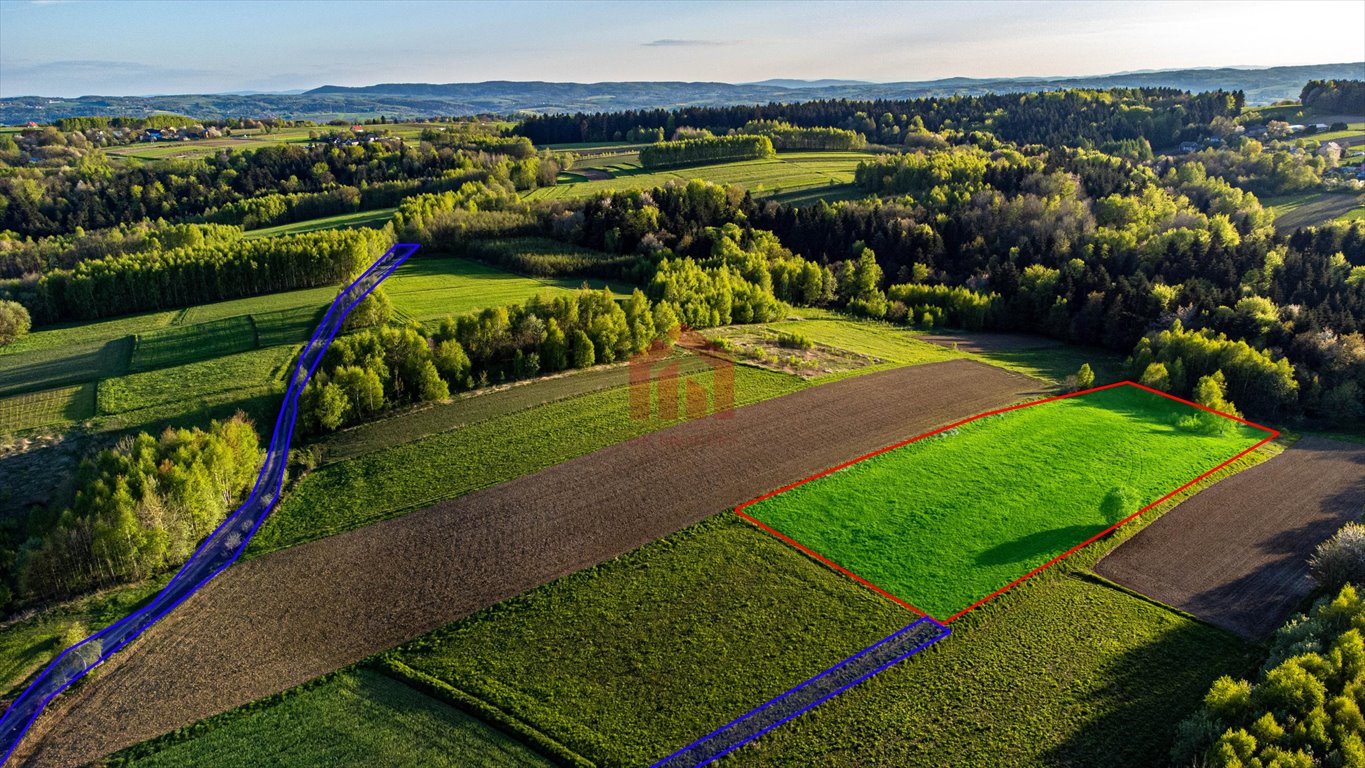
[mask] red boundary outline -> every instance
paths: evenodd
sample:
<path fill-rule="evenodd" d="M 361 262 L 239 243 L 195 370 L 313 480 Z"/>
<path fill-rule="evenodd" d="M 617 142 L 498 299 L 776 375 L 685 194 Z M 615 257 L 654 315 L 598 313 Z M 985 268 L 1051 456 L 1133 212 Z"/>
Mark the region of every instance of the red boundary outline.
<path fill-rule="evenodd" d="M 951 622 L 1058 562 L 1224 468 L 1279 436 L 1279 431 L 1199 404 L 1132 381 L 1123 381 L 1075 392 L 997 409 L 969 417 L 864 455 L 814 474 L 804 479 L 752 499 L 736 507 L 735 514 L 829 567 L 845 575 L 909 610 L 943 624 Z M 775 530 L 742 511 L 749 506 L 859 462 L 985 417 L 1121 386 L 1132 386 L 1229 419 L 1268 433 L 1268 436 L 1146 506 L 996 590 L 960 611 L 941 621 L 827 558 Z"/>

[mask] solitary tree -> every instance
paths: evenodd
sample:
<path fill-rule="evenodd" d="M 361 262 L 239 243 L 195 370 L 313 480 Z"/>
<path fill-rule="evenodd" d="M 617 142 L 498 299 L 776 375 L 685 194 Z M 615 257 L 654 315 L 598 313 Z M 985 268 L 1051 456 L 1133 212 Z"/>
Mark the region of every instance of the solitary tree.
<path fill-rule="evenodd" d="M 1080 367 L 1076 375 L 1076 386 L 1077 390 L 1084 390 L 1093 387 L 1095 381 L 1095 377 L 1093 371 L 1088 363 L 1083 363 Z"/>

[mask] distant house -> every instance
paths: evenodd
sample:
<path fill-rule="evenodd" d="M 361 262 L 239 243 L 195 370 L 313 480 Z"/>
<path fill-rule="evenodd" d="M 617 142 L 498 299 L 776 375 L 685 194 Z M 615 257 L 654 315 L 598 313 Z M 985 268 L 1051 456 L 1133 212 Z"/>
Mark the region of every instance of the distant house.
<path fill-rule="evenodd" d="M 1329 130 L 1329 125 L 1322 123 L 1317 123 L 1312 125 L 1314 130 L 1320 132 L 1325 132 Z"/>
<path fill-rule="evenodd" d="M 1306 126 L 1301 124 L 1291 124 L 1287 127 L 1290 134 L 1302 133 L 1306 130 Z"/>
<path fill-rule="evenodd" d="M 1329 141 L 1322 144 L 1319 148 L 1317 152 L 1320 156 L 1329 157 L 1329 156 L 1340 157 L 1341 149 L 1340 145 L 1333 141 Z"/>
<path fill-rule="evenodd" d="M 354 124 L 351 126 L 351 130 L 358 133 L 360 132 L 364 132 L 365 130 L 364 126 L 359 124 Z"/>
<path fill-rule="evenodd" d="M 163 133 L 161 130 L 153 129 L 146 129 L 143 134 L 139 138 L 140 141 L 149 142 L 159 141 L 163 139 Z"/>
<path fill-rule="evenodd" d="M 1180 143 L 1179 148 L 1180 152 L 1185 153 L 1190 153 L 1198 151 L 1201 145 L 1197 142 L 1189 141 L 1185 141 Z"/>
<path fill-rule="evenodd" d="M 40 127 L 37 125 L 39 124 L 34 121 L 30 121 L 27 123 L 27 127 L 31 128 L 35 128 Z"/>

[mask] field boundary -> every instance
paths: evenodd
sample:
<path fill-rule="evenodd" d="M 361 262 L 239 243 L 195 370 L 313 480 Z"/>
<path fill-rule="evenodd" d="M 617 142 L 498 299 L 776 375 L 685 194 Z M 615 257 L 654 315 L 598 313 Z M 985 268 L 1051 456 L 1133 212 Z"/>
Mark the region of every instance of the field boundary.
<path fill-rule="evenodd" d="M 1103 537 L 1280 436 L 1280 431 L 1199 404 L 1141 384 L 1126 380 L 1079 391 L 999 408 L 969 417 L 875 451 L 819 472 L 801 480 L 752 499 L 736 507 L 735 514 L 764 531 L 778 538 L 819 562 L 854 580 L 916 614 L 944 625 L 948 624 Z M 744 509 L 764 500 L 863 461 L 986 417 L 1124 386 L 1131 386 L 1242 424 L 1267 433 L 1266 437 L 1113 524 L 1052 558 L 945 619 L 939 620 L 915 606 L 745 513 Z"/>

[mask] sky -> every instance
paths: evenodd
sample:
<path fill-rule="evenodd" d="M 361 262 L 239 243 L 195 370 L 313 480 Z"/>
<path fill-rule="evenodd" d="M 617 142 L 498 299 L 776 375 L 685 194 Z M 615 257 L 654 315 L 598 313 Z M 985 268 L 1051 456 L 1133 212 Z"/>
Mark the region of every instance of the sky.
<path fill-rule="evenodd" d="M 1090 75 L 1149 69 L 1227 66 L 1251 67 L 1365 61 L 1365 4 L 1362 0 L 1182 2 L 827 2 L 483 2 L 320 0 L 297 2 L 46 0 L 0 0 L 0 96 L 138 95 L 303 89 L 324 85 L 365 85 L 386 82 L 474 82 L 487 80 L 608 81 L 672 80 L 748 82 L 772 78 L 835 78 L 884 82 L 943 78 Z"/>

